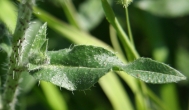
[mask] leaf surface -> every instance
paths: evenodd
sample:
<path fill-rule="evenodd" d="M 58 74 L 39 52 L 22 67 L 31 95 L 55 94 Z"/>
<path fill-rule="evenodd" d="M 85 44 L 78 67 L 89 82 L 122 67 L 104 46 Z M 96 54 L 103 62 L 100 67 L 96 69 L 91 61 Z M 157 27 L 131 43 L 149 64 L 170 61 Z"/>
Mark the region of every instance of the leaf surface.
<path fill-rule="evenodd" d="M 185 76 L 181 74 L 181 73 L 165 64 L 154 61 L 148 58 L 140 58 L 134 61 L 134 62 L 127 65 L 123 63 L 118 59 L 114 53 L 100 47 L 81 45 L 77 45 L 72 48 L 60 50 L 58 51 L 49 51 L 47 54 L 50 60 L 50 64 L 45 64 L 41 65 L 31 64 L 29 66 L 29 70 L 32 75 L 37 79 L 40 80 L 44 80 L 50 82 L 54 84 L 72 91 L 75 90 L 83 90 L 88 89 L 96 83 L 99 79 L 100 78 L 107 73 L 112 70 L 115 71 L 122 71 L 122 70 L 129 74 L 146 82 L 151 83 L 164 83 L 175 82 L 186 79 L 185 78 Z"/>
<path fill-rule="evenodd" d="M 140 58 L 138 59 L 124 67 L 123 70 L 129 74 L 135 77 L 140 79 L 145 82 L 150 83 L 165 83 L 176 82 L 181 80 L 185 80 L 186 78 L 185 76 L 180 73 L 180 72 L 169 66 L 163 63 L 158 62 L 150 59 L 151 58 Z"/>
<path fill-rule="evenodd" d="M 111 70 L 112 68 L 117 69 L 115 68 L 121 65 L 125 65 L 115 56 L 115 54 L 100 47 L 89 46 L 81 45 L 77 45 L 79 46 L 75 46 L 71 49 L 65 49 L 57 51 L 50 51 L 47 53 L 50 59 L 50 65 L 42 65 L 38 66 L 30 64 L 29 70 L 36 79 L 48 81 L 54 84 L 65 88 L 69 90 L 84 90 L 89 88 L 96 83 L 99 79 L 101 77 Z"/>
<path fill-rule="evenodd" d="M 40 28 L 38 32 L 33 40 L 31 47 L 29 50 L 30 51 L 29 54 L 29 62 L 35 64 L 40 64 L 38 63 L 44 64 L 48 63 L 48 60 L 46 54 L 47 50 L 48 40 L 47 41 L 46 37 L 47 23 L 44 23 Z"/>

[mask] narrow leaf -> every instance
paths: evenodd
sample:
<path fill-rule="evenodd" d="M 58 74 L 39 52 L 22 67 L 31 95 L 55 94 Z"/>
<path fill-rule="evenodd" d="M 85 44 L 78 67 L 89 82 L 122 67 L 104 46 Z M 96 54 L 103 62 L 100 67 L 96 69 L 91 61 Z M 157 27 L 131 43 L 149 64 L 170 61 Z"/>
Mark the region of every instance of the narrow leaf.
<path fill-rule="evenodd" d="M 40 21 L 32 21 L 34 22 L 30 22 L 29 28 L 28 28 L 24 37 L 25 40 L 22 41 L 22 46 L 20 60 L 21 58 L 20 63 L 22 63 L 26 64 L 28 61 L 28 54 L 31 50 L 32 46 L 33 41 L 34 42 L 36 34 L 37 34 L 41 26 L 42 25 Z"/>
<path fill-rule="evenodd" d="M 47 38 L 46 40 L 46 35 L 47 23 L 44 23 L 40 28 L 33 42 L 28 56 L 29 56 L 29 60 L 30 64 L 32 61 L 32 64 L 44 64 L 48 63 L 48 59 L 46 55 L 47 48 L 48 42 Z"/>
<path fill-rule="evenodd" d="M 180 73 L 180 72 L 169 66 L 163 63 L 158 62 L 150 59 L 148 58 L 140 58 L 134 61 L 134 62 L 127 65 L 123 68 L 124 71 L 133 76 L 140 79 L 145 82 L 150 83 L 164 83 L 177 82 L 181 80 L 185 80 L 186 78 L 185 76 Z"/>
<path fill-rule="evenodd" d="M 45 41 L 46 43 L 46 33 L 47 27 L 47 23 L 44 23 L 40 28 L 36 36 L 35 37 L 34 41 L 32 45 L 32 49 L 40 49 L 44 43 Z"/>

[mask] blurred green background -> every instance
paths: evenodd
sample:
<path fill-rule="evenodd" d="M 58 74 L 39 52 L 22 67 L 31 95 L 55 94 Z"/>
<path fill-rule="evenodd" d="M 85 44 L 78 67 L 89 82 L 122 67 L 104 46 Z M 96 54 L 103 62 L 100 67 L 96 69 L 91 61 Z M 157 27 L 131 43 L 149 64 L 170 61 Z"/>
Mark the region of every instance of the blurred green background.
<path fill-rule="evenodd" d="M 189 77 L 189 0 L 134 0 L 129 6 L 129 13 L 131 28 L 136 48 L 141 57 L 148 57 L 166 63 L 182 72 L 187 77 Z M 41 24 L 48 21 L 47 37 L 49 38 L 49 50 L 57 50 L 70 47 L 71 44 L 84 44 L 88 45 L 96 42 L 96 39 L 92 39 L 82 36 L 92 36 L 106 43 L 110 46 L 112 46 L 110 35 L 109 24 L 104 15 L 100 0 L 37 0 L 37 2 L 32 19 L 37 24 Z M 48 83 L 41 82 L 40 84 L 31 77 L 27 75 L 22 77 L 26 78 L 21 85 L 17 110 L 86 110 L 111 110 L 116 109 L 115 104 L 121 103 L 121 100 L 115 98 L 119 93 L 112 94 L 114 99 L 109 99 L 111 98 L 106 91 L 104 86 L 96 84 L 90 90 L 82 91 L 70 91 L 55 86 Z M 178 83 L 170 84 L 163 84 L 159 85 L 155 84 L 147 84 L 148 87 L 154 92 L 157 97 L 159 97 L 169 110 L 189 110 L 189 82 L 187 80 Z M 15 27 L 17 8 L 20 1 L 14 0 L 0 0 L 0 22 L 5 23 L 10 31 L 13 32 Z M 123 6 L 115 0 L 109 0 L 113 10 L 124 30 L 126 30 L 125 14 Z M 132 91 L 130 86 L 120 76 L 116 75 L 123 89 L 128 96 L 133 109 L 139 110 L 135 96 L 137 94 Z M 2 68 L 6 62 L 6 53 L 2 50 L 0 53 L 0 62 Z M 149 100 L 150 110 L 158 110 L 157 105 L 153 103 L 153 101 Z M 115 82 L 106 82 L 109 83 L 110 90 L 115 90 L 111 84 Z M 3 77 L 5 70 L 1 69 L 1 77 Z M 74 15 L 74 20 L 71 20 L 72 16 L 69 19 L 70 13 Z M 119 107 L 123 109 L 128 107 Z M 102 79 L 107 76 L 106 74 Z M 43 13 L 48 13 L 48 15 Z"/>

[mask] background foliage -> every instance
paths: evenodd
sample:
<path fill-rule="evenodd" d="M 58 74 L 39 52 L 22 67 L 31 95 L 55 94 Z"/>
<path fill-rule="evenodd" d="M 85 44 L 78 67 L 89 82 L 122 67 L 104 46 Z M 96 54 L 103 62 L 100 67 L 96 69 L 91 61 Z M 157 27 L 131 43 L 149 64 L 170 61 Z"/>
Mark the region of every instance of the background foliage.
<path fill-rule="evenodd" d="M 140 56 L 149 57 L 159 61 L 164 62 L 177 69 L 182 72 L 185 76 L 189 76 L 188 62 L 189 54 L 189 4 L 187 0 L 134 0 L 132 4 L 129 7 L 129 13 L 131 26 L 136 48 Z M 121 77 L 121 73 L 117 73 L 114 80 L 109 74 L 114 75 L 115 74 L 109 73 L 100 80 L 100 85 L 97 84 L 89 90 L 83 91 L 75 91 L 71 92 L 60 88 L 45 82 L 41 82 L 40 84 L 31 77 L 25 74 L 23 75 L 24 79 L 21 88 L 21 93 L 19 97 L 19 109 L 35 110 L 39 110 L 43 109 L 48 110 L 67 110 L 65 109 L 73 110 L 77 109 L 78 110 L 106 110 L 115 109 L 117 105 L 119 109 L 127 108 L 129 107 L 124 105 L 132 105 L 132 108 L 140 110 L 140 101 L 136 102 L 136 95 L 133 91 L 134 86 L 130 87 L 129 80 L 126 84 L 123 77 Z M 49 50 L 58 50 L 63 48 L 67 48 L 72 44 L 89 44 L 102 45 L 101 40 L 111 46 L 113 43 L 110 38 L 110 32 L 114 32 L 109 30 L 109 24 L 105 18 L 104 15 L 100 0 L 73 0 L 72 2 L 64 0 L 38 0 L 37 6 L 34 10 L 33 18 L 31 19 L 36 23 L 30 24 L 32 25 L 37 24 L 38 28 L 41 23 L 47 21 L 49 26 L 47 31 L 49 40 Z M 189 98 L 188 81 L 182 81 L 182 82 L 171 84 L 164 84 L 158 85 L 146 84 L 162 101 L 166 106 L 167 110 L 187 110 L 189 105 L 188 100 Z M 4 22 L 12 33 L 15 27 L 18 1 L 14 0 L 0 0 L 0 22 Z M 115 13 L 125 31 L 126 29 L 125 16 L 124 7 L 115 1 L 109 0 Z M 1 50 L 0 57 L 0 62 L 1 66 L 6 66 L 6 53 Z M 158 109 L 157 105 L 150 100 L 148 100 L 149 104 L 152 109 Z M 4 70 L 0 69 L 1 80 L 3 80 Z M 109 82 L 102 80 L 106 78 Z M 113 94 L 107 91 L 114 91 Z M 126 96 L 130 100 L 124 99 Z M 90 38 L 91 36 L 95 36 L 95 38 Z M 73 19 L 71 14 L 73 14 L 74 18 Z M 100 44 L 95 44 L 97 42 Z"/>

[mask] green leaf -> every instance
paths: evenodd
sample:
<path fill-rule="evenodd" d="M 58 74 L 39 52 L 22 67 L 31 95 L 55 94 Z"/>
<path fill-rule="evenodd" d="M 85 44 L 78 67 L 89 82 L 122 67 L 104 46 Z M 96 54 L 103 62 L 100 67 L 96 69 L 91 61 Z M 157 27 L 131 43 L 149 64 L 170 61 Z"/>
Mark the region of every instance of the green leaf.
<path fill-rule="evenodd" d="M 186 76 L 184 76 L 176 70 L 162 63 L 159 63 L 150 59 L 146 58 L 141 58 L 137 60 L 130 64 L 126 65 L 119 60 L 114 53 L 104 49 L 104 48 L 99 47 L 82 45 L 77 45 L 79 46 L 74 46 L 73 48 L 65 49 L 57 51 L 52 51 L 48 52 L 48 56 L 50 60 L 50 65 L 46 64 L 42 65 L 36 65 L 30 64 L 28 68 L 30 72 L 36 79 L 40 80 L 44 80 L 65 88 L 72 91 L 75 90 L 83 90 L 88 89 L 92 86 L 104 75 L 111 70 L 118 71 L 123 70 L 129 74 L 146 82 L 153 83 L 161 83 L 176 82 L 180 80 L 184 80 Z"/>
<path fill-rule="evenodd" d="M 29 62 L 32 62 L 34 64 L 44 64 L 48 63 L 48 59 L 46 55 L 47 50 L 48 40 L 47 41 L 46 37 L 47 23 L 44 23 L 40 28 L 32 44 L 31 49 L 29 53 Z"/>
<path fill-rule="evenodd" d="M 32 45 L 32 49 L 36 50 L 34 49 L 40 49 L 46 41 L 46 33 L 47 27 L 47 23 L 44 23 L 40 28 L 36 36 L 35 37 L 34 41 Z"/>
<path fill-rule="evenodd" d="M 54 84 L 65 88 L 69 90 L 84 90 L 89 88 L 96 83 L 99 79 L 101 77 L 111 70 L 112 68 L 117 69 L 115 68 L 119 66 L 124 64 L 115 56 L 115 54 L 102 48 L 98 47 L 91 46 L 79 45 L 80 46 L 75 46 L 71 49 L 65 49 L 57 51 L 52 51 L 48 52 L 48 55 L 50 59 L 50 65 L 41 65 L 37 67 L 32 65 L 29 68 L 30 73 L 37 79 L 42 80 L 48 81 Z"/>
<path fill-rule="evenodd" d="M 75 44 L 86 44 L 87 41 L 87 44 L 92 45 L 100 46 L 110 50 L 114 50 L 112 48 L 105 43 L 97 39 L 91 35 L 87 33 L 77 29 L 72 26 L 65 23 L 55 18 L 54 17 L 43 10 L 40 9 L 36 7 L 35 6 L 34 11 L 36 16 L 43 21 L 48 22 L 48 26 L 55 31 L 59 33 L 59 34 L 73 42 Z M 100 84 L 111 103 L 113 107 L 113 108 L 117 110 L 117 107 L 122 107 L 123 105 L 121 104 L 124 103 L 124 107 L 126 107 L 131 110 L 129 107 L 132 107 L 133 108 L 132 104 L 126 102 L 130 99 L 129 98 L 128 96 L 127 98 L 125 94 L 128 92 L 122 88 L 124 87 L 115 79 L 115 76 L 117 75 L 109 74 L 109 77 L 112 77 L 108 79 L 107 75 L 104 77 L 102 78 L 107 81 L 105 82 L 106 81 L 101 82 Z M 134 78 L 129 77 L 129 82 L 130 80 L 129 87 L 130 87 L 137 84 L 133 79 L 136 79 Z M 110 96 L 115 94 L 119 94 L 120 97 L 115 97 L 113 98 Z M 111 85 L 111 89 L 106 89 L 108 88 L 106 82 L 107 82 Z M 123 59 L 123 58 L 124 57 L 119 54 L 116 55 Z M 123 74 L 122 77 L 124 77 L 128 76 L 127 74 Z M 120 103 L 119 104 L 120 100 L 122 100 L 122 103 Z M 39 12 L 41 14 L 36 14 Z M 115 87 L 116 89 L 116 90 L 114 89 Z M 139 86 L 134 86 L 137 87 Z"/>
<path fill-rule="evenodd" d="M 22 41 L 22 47 L 21 51 L 20 55 L 21 53 L 20 60 L 21 58 L 20 63 L 20 64 L 23 63 L 23 64 L 27 64 L 28 63 L 28 59 L 29 51 L 30 53 L 32 46 L 33 41 L 34 43 L 35 37 L 40 29 L 41 25 L 42 25 L 41 22 L 37 21 L 33 21 L 31 22 L 30 23 L 29 28 L 28 28 L 24 37 L 25 40 Z"/>
<path fill-rule="evenodd" d="M 163 63 L 158 62 L 150 59 L 148 58 L 140 58 L 134 61 L 134 62 L 129 64 L 123 68 L 124 71 L 133 76 L 140 79 L 145 82 L 150 83 L 165 83 L 176 82 L 181 80 L 185 80 L 186 78 L 185 76 L 180 73 L 180 72 L 169 66 Z"/>
<path fill-rule="evenodd" d="M 137 2 L 136 1 L 136 6 L 141 9 L 149 12 L 155 15 L 165 17 L 178 17 L 182 16 L 187 15 L 189 14 L 189 4 L 188 0 L 142 0 Z"/>

